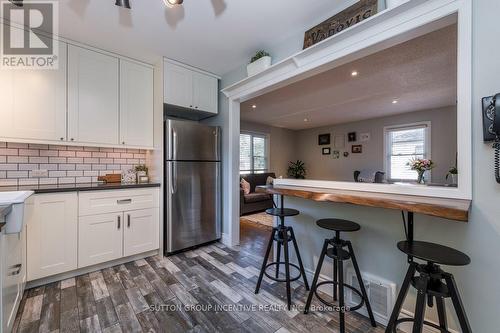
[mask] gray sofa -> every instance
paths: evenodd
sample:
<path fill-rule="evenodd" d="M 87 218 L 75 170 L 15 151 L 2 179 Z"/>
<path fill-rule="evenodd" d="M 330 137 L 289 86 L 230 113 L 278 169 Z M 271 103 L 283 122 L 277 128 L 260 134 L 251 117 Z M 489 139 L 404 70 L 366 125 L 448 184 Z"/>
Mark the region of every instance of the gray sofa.
<path fill-rule="evenodd" d="M 261 174 L 251 174 L 243 175 L 239 177 L 244 179 L 250 183 L 250 194 L 245 195 L 243 190 L 240 186 L 240 215 L 243 215 L 253 213 L 260 212 L 273 207 L 272 196 L 264 193 L 256 193 L 255 190 L 256 186 L 266 185 L 266 181 L 268 177 L 276 178 L 274 173 L 263 173 Z"/>

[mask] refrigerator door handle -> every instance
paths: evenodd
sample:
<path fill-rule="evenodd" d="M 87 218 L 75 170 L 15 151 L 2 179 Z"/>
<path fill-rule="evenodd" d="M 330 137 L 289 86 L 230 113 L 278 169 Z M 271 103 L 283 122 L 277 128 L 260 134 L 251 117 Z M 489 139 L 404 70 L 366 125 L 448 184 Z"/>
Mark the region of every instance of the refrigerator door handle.
<path fill-rule="evenodd" d="M 177 160 L 177 156 L 178 142 L 177 133 L 174 127 L 171 128 L 172 138 L 171 142 L 172 146 L 171 148 L 172 154 L 172 158 L 173 160 Z"/>

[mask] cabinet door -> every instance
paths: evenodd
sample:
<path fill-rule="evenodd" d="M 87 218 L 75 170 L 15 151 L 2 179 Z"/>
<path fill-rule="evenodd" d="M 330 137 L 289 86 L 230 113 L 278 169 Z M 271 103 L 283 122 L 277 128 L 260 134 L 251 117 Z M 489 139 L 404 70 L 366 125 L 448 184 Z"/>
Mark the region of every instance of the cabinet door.
<path fill-rule="evenodd" d="M 164 81 L 164 93 L 165 103 L 188 108 L 194 108 L 193 101 L 193 72 L 187 68 L 167 62 L 165 62 Z"/>
<path fill-rule="evenodd" d="M 119 144 L 119 62 L 117 58 L 82 48 L 69 44 L 68 51 L 68 131 L 69 141 L 98 144 Z"/>
<path fill-rule="evenodd" d="M 65 193 L 63 194 L 43 194 L 35 196 L 33 209 L 35 213 L 27 224 L 27 253 L 28 279 L 29 281 L 77 269 L 77 193 Z"/>
<path fill-rule="evenodd" d="M 22 297 L 22 237 L 22 233 L 17 234 L 0 235 L 0 240 L 2 247 L 2 253 L 7 254 L 2 256 L 2 275 L 0 279 L 2 288 L 1 293 L 1 298 L 2 306 L 0 306 L 2 310 L 3 320 L 2 325 L 5 332 L 10 332 L 12 328 L 16 315 L 18 307 Z"/>
<path fill-rule="evenodd" d="M 159 208 L 153 208 L 151 209 L 146 209 L 142 210 L 130 211 L 124 213 L 125 222 L 124 231 L 124 256 L 128 256 L 154 250 L 159 248 Z"/>
<path fill-rule="evenodd" d="M 153 147 L 154 120 L 153 93 L 153 69 L 139 64 L 123 60 L 120 60 L 120 142 L 124 145 L 130 146 Z"/>
<path fill-rule="evenodd" d="M 112 213 L 108 214 L 104 214 L 79 217 L 78 267 L 80 268 L 112 260 L 121 258 L 123 253 L 122 249 L 123 241 L 123 213 Z"/>
<path fill-rule="evenodd" d="M 215 78 L 201 73 L 193 72 L 193 101 L 195 109 L 212 113 L 217 114 L 218 112 L 218 80 Z"/>
<path fill-rule="evenodd" d="M 67 45 L 59 41 L 59 70 L 0 70 L 0 99 L 2 103 L 0 115 L 0 137 L 5 138 L 62 141 L 66 140 L 66 69 Z"/>

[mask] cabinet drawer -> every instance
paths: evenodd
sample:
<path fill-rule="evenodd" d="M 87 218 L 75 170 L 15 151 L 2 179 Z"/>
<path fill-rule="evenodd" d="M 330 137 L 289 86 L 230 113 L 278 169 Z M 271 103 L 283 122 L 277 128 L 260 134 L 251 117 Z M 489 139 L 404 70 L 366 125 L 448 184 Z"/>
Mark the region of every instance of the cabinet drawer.
<path fill-rule="evenodd" d="M 155 188 L 154 189 L 149 188 L 145 189 L 118 190 L 87 192 L 80 192 L 79 199 L 79 215 L 82 216 L 126 211 L 159 207 L 159 189 Z"/>

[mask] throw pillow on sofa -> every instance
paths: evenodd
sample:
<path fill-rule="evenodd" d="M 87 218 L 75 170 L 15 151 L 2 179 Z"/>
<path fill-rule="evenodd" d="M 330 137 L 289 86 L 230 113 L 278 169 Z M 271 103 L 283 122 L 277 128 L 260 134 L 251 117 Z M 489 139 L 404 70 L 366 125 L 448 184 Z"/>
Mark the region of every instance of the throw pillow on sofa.
<path fill-rule="evenodd" d="M 248 195 L 250 192 L 250 183 L 248 182 L 243 178 L 242 177 L 240 184 L 240 185 L 243 190 L 245 195 Z"/>

